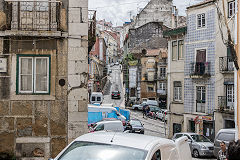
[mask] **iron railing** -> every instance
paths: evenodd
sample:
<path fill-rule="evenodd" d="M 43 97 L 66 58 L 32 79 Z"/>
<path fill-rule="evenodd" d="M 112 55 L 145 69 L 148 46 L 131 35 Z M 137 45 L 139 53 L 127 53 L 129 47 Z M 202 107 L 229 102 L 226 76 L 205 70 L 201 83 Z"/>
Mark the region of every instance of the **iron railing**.
<path fill-rule="evenodd" d="M 218 108 L 220 111 L 224 111 L 228 110 L 229 111 L 233 111 L 234 109 L 234 107 L 229 105 L 228 105 L 227 101 L 227 97 L 225 96 L 218 96 Z"/>
<path fill-rule="evenodd" d="M 7 1 L 5 6 L 5 10 L 7 15 L 8 20 L 7 21 L 8 25 L 8 29 L 14 30 L 31 31 L 54 31 L 59 30 L 60 22 L 60 2 L 42 1 Z"/>
<path fill-rule="evenodd" d="M 230 57 L 219 57 L 219 68 L 220 72 L 233 72 L 234 70 L 234 63 L 232 58 Z"/>
<path fill-rule="evenodd" d="M 210 65 L 211 67 L 210 62 L 193 62 L 195 63 L 191 63 L 191 71 L 190 75 L 194 77 L 194 76 L 198 76 L 196 77 L 200 76 L 207 77 L 211 76 L 210 67 Z"/>

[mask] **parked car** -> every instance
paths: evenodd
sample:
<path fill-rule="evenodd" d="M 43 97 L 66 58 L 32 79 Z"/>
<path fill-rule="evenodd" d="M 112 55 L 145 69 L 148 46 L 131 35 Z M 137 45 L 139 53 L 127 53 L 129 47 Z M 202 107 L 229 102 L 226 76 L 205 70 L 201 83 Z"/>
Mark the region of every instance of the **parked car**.
<path fill-rule="evenodd" d="M 54 160 L 91 160 L 128 160 L 182 160 L 192 160 L 190 149 L 187 143 L 187 137 L 183 137 L 179 139 L 174 142 L 168 139 L 137 134 L 132 134 L 116 132 L 96 132 L 86 134 L 79 137 L 73 141 L 58 154 Z"/>
<path fill-rule="evenodd" d="M 235 138 L 236 130 L 234 129 L 221 129 L 217 134 L 214 141 L 214 156 L 217 157 L 218 155 L 218 153 L 220 149 L 220 142 L 224 141 L 227 147 L 230 144 L 228 143 L 235 140 Z"/>
<path fill-rule="evenodd" d="M 213 156 L 214 145 L 208 138 L 203 135 L 201 135 L 194 133 L 175 133 L 172 139 L 175 140 L 183 136 L 187 136 L 188 137 L 188 141 L 190 146 L 191 152 L 193 156 L 194 157 L 196 158 L 202 156 L 209 156 L 209 157 Z"/>
<path fill-rule="evenodd" d="M 158 112 L 157 113 L 157 118 L 158 118 L 163 121 L 167 121 L 167 110 L 166 109 L 162 109 Z"/>
<path fill-rule="evenodd" d="M 143 110 L 143 106 L 147 104 L 145 103 L 141 103 L 143 104 L 136 104 L 132 105 L 132 109 L 137 110 Z"/>
<path fill-rule="evenodd" d="M 146 100 L 148 101 L 144 101 L 140 104 L 134 104 L 132 107 L 132 109 L 137 110 L 142 110 L 144 105 L 146 105 L 146 104 L 150 106 L 154 106 L 158 107 L 158 102 L 154 100 Z"/>
<path fill-rule="evenodd" d="M 113 100 L 114 99 L 121 99 L 120 92 L 118 91 L 113 91 L 111 96 Z"/>
<path fill-rule="evenodd" d="M 142 122 L 136 119 L 133 119 L 129 121 L 129 122 L 132 127 L 131 131 L 129 132 L 134 133 L 144 134 L 144 128 L 142 123 L 140 123 Z"/>
<path fill-rule="evenodd" d="M 117 120 L 115 121 L 101 121 L 96 123 L 90 128 L 90 132 L 103 131 L 110 131 L 119 132 L 123 132 L 124 130 L 123 123 L 121 121 Z"/>

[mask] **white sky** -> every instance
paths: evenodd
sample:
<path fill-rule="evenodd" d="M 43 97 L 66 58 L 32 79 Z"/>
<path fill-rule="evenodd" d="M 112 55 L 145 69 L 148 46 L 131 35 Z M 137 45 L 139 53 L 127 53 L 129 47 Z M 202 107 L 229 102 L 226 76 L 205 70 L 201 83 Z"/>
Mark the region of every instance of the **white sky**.
<path fill-rule="evenodd" d="M 124 22 L 129 21 L 130 13 L 130 11 L 132 15 L 136 15 L 141 8 L 145 7 L 149 0 L 89 0 L 89 9 L 92 9 L 97 10 L 97 18 L 98 20 L 102 19 L 106 19 L 106 21 L 111 21 L 115 27 L 117 25 L 122 25 Z M 204 1 L 202 0 L 173 0 L 174 5 L 177 6 L 180 15 L 185 15 L 185 10 L 187 6 Z"/>

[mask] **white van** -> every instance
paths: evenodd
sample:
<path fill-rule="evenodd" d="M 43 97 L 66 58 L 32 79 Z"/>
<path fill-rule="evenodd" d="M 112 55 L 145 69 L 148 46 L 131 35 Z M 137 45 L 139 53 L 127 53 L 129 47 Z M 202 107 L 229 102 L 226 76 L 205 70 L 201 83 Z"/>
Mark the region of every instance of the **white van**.
<path fill-rule="evenodd" d="M 91 128 L 91 132 L 100 131 L 104 131 L 102 130 L 107 131 L 120 132 L 124 132 L 124 130 L 123 123 L 121 121 L 117 120 L 115 121 L 104 121 L 98 122 L 95 124 L 94 125 L 92 129 Z"/>
<path fill-rule="evenodd" d="M 158 106 L 158 102 L 155 100 L 146 100 L 148 101 L 144 102 L 145 103 L 152 106 Z"/>
<path fill-rule="evenodd" d="M 110 113 L 115 112 L 119 120 L 124 121 L 126 121 L 126 117 L 125 117 L 118 112 L 116 108 L 107 106 L 102 106 L 88 105 L 88 112 L 102 112 L 102 116 L 103 118 L 107 118 L 109 112 Z"/>
<path fill-rule="evenodd" d="M 92 104 L 101 104 L 103 100 L 103 96 L 102 92 L 93 92 L 91 93 L 90 102 Z"/>

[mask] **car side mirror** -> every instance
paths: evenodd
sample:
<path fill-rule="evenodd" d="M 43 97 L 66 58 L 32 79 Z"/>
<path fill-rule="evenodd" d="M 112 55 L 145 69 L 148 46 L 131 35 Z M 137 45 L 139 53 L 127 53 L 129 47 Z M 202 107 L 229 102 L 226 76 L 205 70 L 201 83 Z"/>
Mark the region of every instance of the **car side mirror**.
<path fill-rule="evenodd" d="M 188 143 L 192 143 L 192 140 L 188 139 Z"/>

